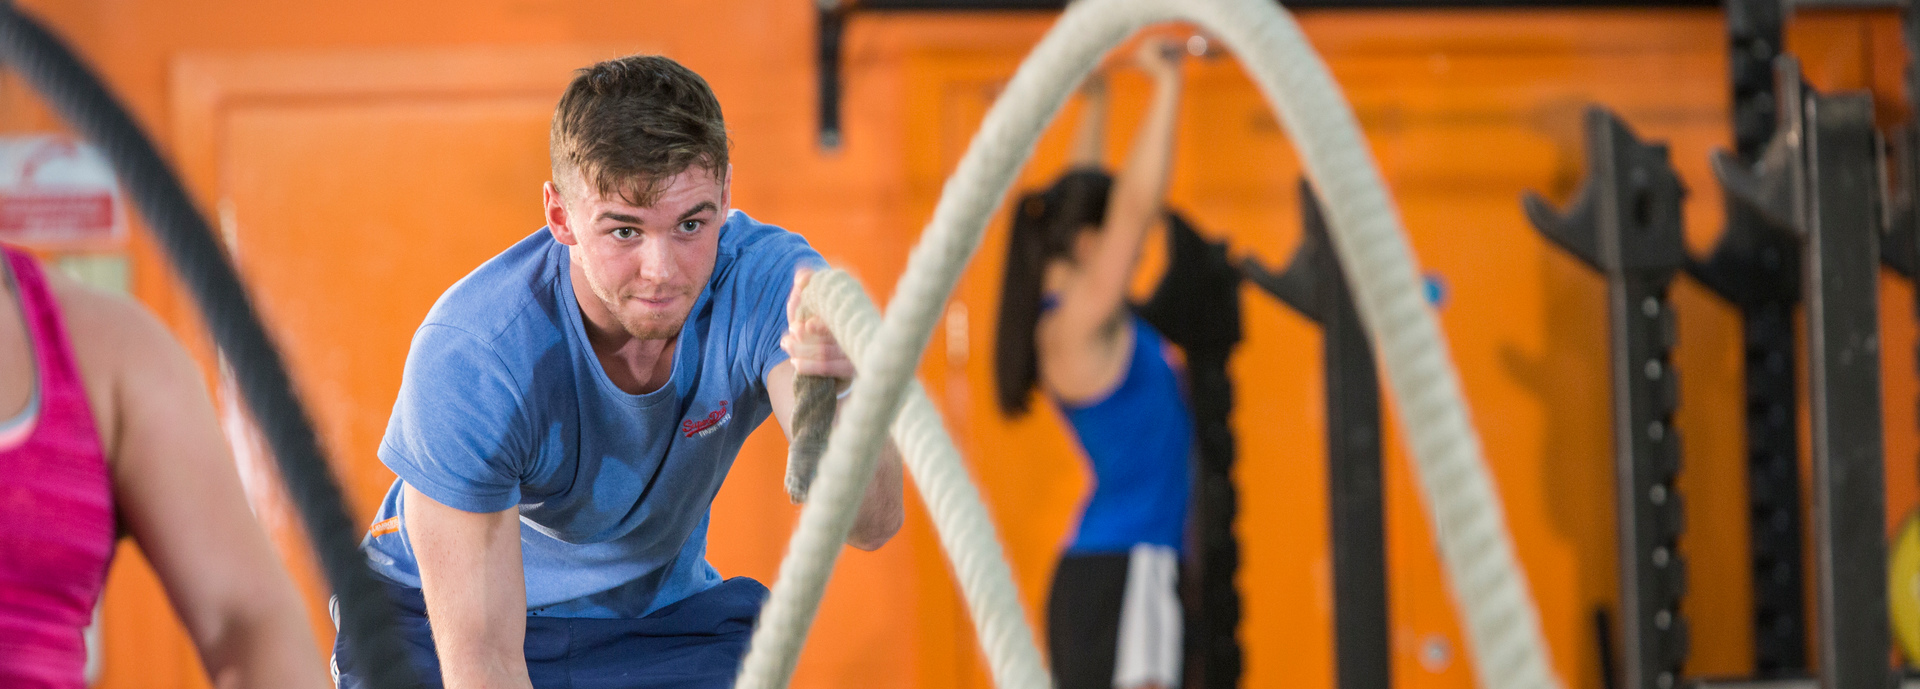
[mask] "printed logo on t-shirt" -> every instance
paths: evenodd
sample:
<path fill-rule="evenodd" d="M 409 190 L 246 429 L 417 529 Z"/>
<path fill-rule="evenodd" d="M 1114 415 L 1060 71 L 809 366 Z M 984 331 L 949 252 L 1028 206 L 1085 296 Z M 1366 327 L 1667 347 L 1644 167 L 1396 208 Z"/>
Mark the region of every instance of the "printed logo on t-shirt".
<path fill-rule="evenodd" d="M 701 418 L 683 421 L 682 428 L 684 436 L 688 438 L 705 437 L 724 425 L 732 418 L 727 401 L 723 400 L 718 403 L 718 408 Z"/>

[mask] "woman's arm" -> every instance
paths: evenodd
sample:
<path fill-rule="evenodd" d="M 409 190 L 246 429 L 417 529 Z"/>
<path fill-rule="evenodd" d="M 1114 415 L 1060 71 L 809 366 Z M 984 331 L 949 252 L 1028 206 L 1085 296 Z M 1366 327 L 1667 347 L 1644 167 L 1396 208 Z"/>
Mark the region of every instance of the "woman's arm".
<path fill-rule="evenodd" d="M 113 414 L 97 414 L 108 425 L 100 430 L 109 458 L 116 510 L 122 527 L 132 535 L 162 581 L 173 607 L 196 646 L 207 673 L 217 687 L 325 689 L 331 684 L 297 591 L 247 505 L 226 439 L 222 435 L 198 366 L 155 318 L 128 300 L 56 278 L 55 287 L 86 376 L 97 381 L 105 374 Z"/>
<path fill-rule="evenodd" d="M 1071 168 L 1104 169 L 1105 126 L 1109 107 L 1109 101 L 1105 74 L 1097 71 L 1090 75 L 1080 89 L 1082 108 L 1078 125 L 1075 131 L 1069 163 Z"/>
<path fill-rule="evenodd" d="M 1088 264 L 1081 267 L 1077 281 L 1061 297 L 1060 307 L 1052 317 L 1052 328 L 1070 342 L 1095 338 L 1111 322 L 1124 303 L 1130 278 L 1141 254 L 1145 236 L 1161 215 L 1170 174 L 1174 129 L 1180 103 L 1182 51 L 1168 39 L 1158 38 L 1143 42 L 1135 59 L 1155 82 L 1154 96 L 1122 169 L 1118 172 L 1111 192 L 1103 226 Z"/>

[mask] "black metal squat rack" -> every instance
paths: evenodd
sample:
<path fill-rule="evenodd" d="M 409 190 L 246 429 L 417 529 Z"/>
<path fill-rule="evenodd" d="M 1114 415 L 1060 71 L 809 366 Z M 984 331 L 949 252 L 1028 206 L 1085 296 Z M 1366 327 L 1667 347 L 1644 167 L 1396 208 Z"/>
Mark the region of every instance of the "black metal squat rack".
<path fill-rule="evenodd" d="M 1880 235 L 1884 229 L 1881 154 L 1870 94 L 1822 95 L 1805 85 L 1795 58 L 1779 55 L 1779 5 L 1736 0 L 1728 8 L 1733 59 L 1737 153 L 1716 156 L 1714 169 L 1726 195 L 1728 228 L 1708 259 L 1688 259 L 1681 239 L 1678 184 L 1661 145 L 1640 143 L 1612 114 L 1596 108 L 1588 117 L 1589 178 L 1571 210 L 1557 215 L 1533 195 L 1525 199 L 1529 215 L 1546 236 L 1606 275 L 1609 282 L 1621 581 L 1617 660 L 1612 658 L 1617 687 L 1672 689 L 1687 655 L 1684 565 L 1674 552 L 1685 514 L 1671 484 L 1681 462 L 1671 415 L 1680 400 L 1668 353 L 1676 342 L 1666 287 L 1680 267 L 1741 309 L 1745 327 L 1750 494 L 1755 604 L 1757 678 L 1699 682 L 1696 686 L 1816 686 L 1840 689 L 1884 689 L 1893 684 L 1887 611 L 1884 477 L 1877 308 Z M 1804 294 L 1814 474 L 1811 515 L 1816 607 L 1812 638 L 1818 656 L 1818 675 L 1806 677 L 1806 624 L 1802 610 L 1800 503 L 1796 461 L 1793 305 Z"/>

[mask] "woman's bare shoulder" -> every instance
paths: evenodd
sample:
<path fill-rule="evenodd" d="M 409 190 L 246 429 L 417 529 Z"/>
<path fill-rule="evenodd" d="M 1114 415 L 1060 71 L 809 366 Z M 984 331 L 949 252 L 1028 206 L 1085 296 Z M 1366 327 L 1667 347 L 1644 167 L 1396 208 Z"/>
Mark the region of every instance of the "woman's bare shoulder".
<path fill-rule="evenodd" d="M 179 343 L 152 312 L 131 296 L 91 286 L 53 271 L 48 272 L 48 281 L 56 301 L 59 305 L 70 341 L 81 359 L 84 375 L 94 375 L 86 368 L 100 368 L 100 364 L 113 364 L 105 368 L 112 369 L 128 360 L 138 360 L 179 351 Z"/>
<path fill-rule="evenodd" d="M 170 394 L 150 387 L 171 388 L 193 378 L 194 365 L 182 346 L 152 312 L 131 296 L 91 286 L 49 270 L 48 283 L 60 309 L 69 342 L 86 388 L 104 446 L 113 454 L 125 405 L 135 403 L 137 398 L 152 398 L 149 393 Z"/>

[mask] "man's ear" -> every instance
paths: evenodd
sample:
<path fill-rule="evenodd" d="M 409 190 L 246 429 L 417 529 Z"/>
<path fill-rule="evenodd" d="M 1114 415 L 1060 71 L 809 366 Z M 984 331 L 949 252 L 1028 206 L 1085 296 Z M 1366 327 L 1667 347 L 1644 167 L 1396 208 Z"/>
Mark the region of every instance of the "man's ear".
<path fill-rule="evenodd" d="M 720 222 L 724 224 L 726 220 L 726 216 L 730 211 L 731 207 L 731 176 L 733 169 L 731 163 L 728 163 L 725 169 L 721 180 L 722 186 Z"/>
<path fill-rule="evenodd" d="M 563 196 L 552 181 L 543 183 L 542 198 L 545 221 L 556 240 L 562 244 L 571 246 L 578 244 L 578 239 L 570 223 Z"/>

